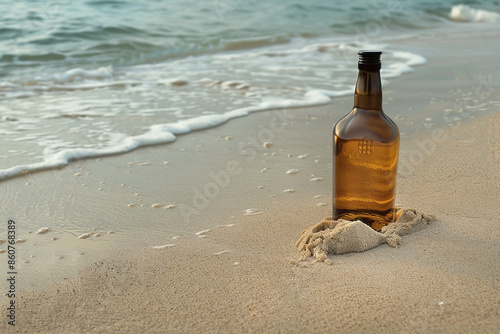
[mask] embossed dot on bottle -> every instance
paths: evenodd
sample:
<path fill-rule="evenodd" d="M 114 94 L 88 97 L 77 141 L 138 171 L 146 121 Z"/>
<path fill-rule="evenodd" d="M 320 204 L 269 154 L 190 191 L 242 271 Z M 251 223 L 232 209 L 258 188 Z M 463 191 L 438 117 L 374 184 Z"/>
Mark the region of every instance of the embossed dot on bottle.
<path fill-rule="evenodd" d="M 354 103 L 354 108 L 334 125 L 333 133 L 333 219 L 360 220 L 378 231 L 385 225 L 393 221 L 394 216 L 395 193 L 400 137 L 398 127 L 384 112 L 382 108 L 382 89 L 380 77 L 381 60 L 380 62 L 381 51 L 359 51 L 358 67 L 359 71 L 355 90 Z"/>

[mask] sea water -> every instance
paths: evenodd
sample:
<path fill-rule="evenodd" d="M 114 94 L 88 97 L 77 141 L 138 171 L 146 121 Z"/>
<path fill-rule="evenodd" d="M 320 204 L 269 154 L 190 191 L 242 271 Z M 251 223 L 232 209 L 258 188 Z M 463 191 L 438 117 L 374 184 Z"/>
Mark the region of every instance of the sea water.
<path fill-rule="evenodd" d="M 352 94 L 356 72 L 356 52 L 361 49 L 383 49 L 383 85 L 425 65 L 426 59 L 420 54 L 402 49 L 387 36 L 416 35 L 430 28 L 472 22 L 499 23 L 500 1 L 405 0 L 345 1 L 252 1 L 230 0 L 198 1 L 167 1 L 95 0 L 89 1 L 48 0 L 2 2 L 0 8 L 0 180 L 27 172 L 63 166 L 72 160 L 129 152 L 142 146 L 174 142 L 177 136 L 221 124 L 237 117 L 251 117 L 250 113 L 277 108 L 304 107 L 329 103 L 334 97 Z"/>

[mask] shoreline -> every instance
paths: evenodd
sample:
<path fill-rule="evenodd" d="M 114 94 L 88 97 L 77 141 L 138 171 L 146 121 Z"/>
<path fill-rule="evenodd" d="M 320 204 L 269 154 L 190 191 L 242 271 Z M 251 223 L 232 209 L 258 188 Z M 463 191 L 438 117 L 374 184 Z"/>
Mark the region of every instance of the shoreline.
<path fill-rule="evenodd" d="M 302 230 L 321 220 L 330 211 L 328 206 L 317 207 L 315 199 L 297 193 L 261 208 L 264 214 L 238 217 L 232 223 L 204 232 L 205 238 L 182 238 L 174 242 L 174 246 L 157 249 L 147 248 L 95 263 L 79 274 L 38 293 L 24 293 L 18 298 L 20 314 L 34 314 L 32 318 L 22 317 L 19 321 L 19 329 L 35 332 L 65 333 L 70 332 L 144 332 L 187 331 L 224 332 L 283 331 L 292 332 L 341 330 L 345 332 L 367 331 L 374 332 L 442 332 L 446 333 L 493 332 L 499 328 L 498 311 L 500 279 L 498 261 L 500 235 L 496 227 L 500 213 L 494 200 L 499 194 L 498 179 L 487 179 L 481 171 L 469 171 L 467 156 L 478 163 L 487 162 L 486 171 L 495 171 L 499 162 L 493 155 L 484 137 L 473 152 L 470 143 L 459 142 L 461 136 L 447 129 L 448 141 L 438 147 L 434 158 L 410 177 L 401 179 L 398 188 L 398 204 L 416 206 L 427 213 L 435 214 L 439 220 L 421 231 L 405 236 L 398 249 L 384 245 L 363 253 L 352 253 L 332 257 L 332 265 L 299 261 L 299 254 L 294 245 Z M 471 134 L 483 129 L 493 136 L 495 148 L 500 144 L 498 132 L 500 118 L 498 114 L 463 125 L 462 133 Z M 443 177 L 435 172 L 445 167 L 451 174 Z M 451 198 L 445 196 L 452 192 L 471 195 Z M 471 215 L 470 210 L 479 206 L 481 210 Z M 389 313 L 391 321 L 382 321 Z M 52 320 L 51 314 L 57 314 L 57 321 Z"/>
<path fill-rule="evenodd" d="M 77 147 L 68 147 L 62 150 L 52 147 L 45 147 L 54 154 L 37 153 L 29 148 L 34 144 L 32 140 L 37 134 L 28 133 L 23 136 L 17 136 L 14 140 L 21 158 L 23 149 L 27 150 L 28 155 L 40 155 L 35 160 L 17 159 L 15 155 L 9 156 L 12 161 L 18 161 L 3 167 L 0 171 L 0 181 L 30 172 L 63 167 L 71 163 L 78 163 L 86 158 L 93 159 L 118 154 L 123 154 L 145 146 L 172 142 L 176 140 L 179 135 L 188 135 L 198 129 L 219 125 L 236 117 L 240 117 L 256 111 L 266 111 L 289 107 L 311 107 L 328 103 L 329 99 L 345 95 L 350 89 L 332 92 L 322 89 L 315 89 L 307 88 L 302 99 L 262 100 L 246 107 L 237 107 L 238 104 L 232 105 L 227 112 L 220 114 L 201 114 L 193 118 L 172 120 L 167 117 L 170 121 L 162 122 L 162 115 L 144 115 L 141 119 L 150 119 L 153 123 L 147 123 L 141 128 L 136 128 L 131 132 L 103 133 L 103 137 L 108 135 L 115 139 L 101 147 L 88 138 L 88 144 Z M 384 82 L 389 84 L 387 88 L 399 84 L 400 80 L 406 80 L 421 71 L 419 67 L 429 61 L 438 60 L 443 68 L 449 69 L 451 65 L 455 67 L 462 65 L 457 59 L 461 60 L 464 58 L 453 55 L 446 57 L 442 54 L 443 48 L 429 52 L 420 40 L 422 39 L 433 44 L 440 43 L 442 39 L 458 33 L 471 43 L 471 49 L 480 49 L 482 45 L 473 40 L 479 36 L 485 41 L 494 41 L 496 37 L 488 30 L 488 25 L 476 24 L 472 23 L 467 25 L 475 27 L 470 32 L 465 25 L 450 24 L 438 29 L 423 30 L 420 34 L 402 35 L 392 35 L 388 37 L 375 36 L 371 39 L 366 36 L 369 41 L 383 46 L 384 41 L 393 44 L 405 44 L 404 52 L 393 50 L 394 46 L 388 47 L 387 55 L 394 53 L 392 63 L 385 68 L 388 78 L 383 78 Z M 105 113 L 101 115 L 97 112 L 66 114 L 63 109 L 49 115 L 41 114 L 37 116 L 50 119 L 60 118 L 68 120 L 75 118 L 80 119 L 82 124 L 66 122 L 66 126 L 73 127 L 89 126 L 93 119 L 103 116 L 107 117 L 111 116 Z M 109 94 L 116 99 L 108 101 L 112 104 L 116 104 L 122 100 L 135 94 L 124 94 L 120 91 L 99 92 L 98 88 L 73 97 L 85 100 L 95 98 L 105 101 Z M 410 118 L 417 122 L 423 122 L 426 127 L 443 125 L 443 120 L 434 118 L 430 113 L 427 117 L 414 117 L 406 110 L 396 111 L 396 116 L 402 120 Z M 241 97 L 246 96 L 245 92 L 249 85 L 238 81 L 228 81 L 214 83 L 228 88 L 233 87 L 236 94 L 240 93 Z M 100 68 L 89 73 L 79 69 L 69 70 L 70 74 L 65 74 L 72 80 L 72 71 L 88 73 L 81 76 L 111 78 L 110 69 Z M 307 43 L 301 43 L 313 47 L 317 41 L 320 49 L 333 43 L 326 38 L 319 38 L 316 42 L 312 39 Z M 155 108 L 149 110 L 171 110 L 168 99 L 157 103 Z M 450 53 L 463 51 L 463 47 L 457 42 L 448 43 Z M 493 59 L 494 53 L 489 52 L 478 59 L 487 61 Z M 335 44 L 348 44 L 348 38 L 339 38 Z M 15 122 L 22 120 L 7 115 L 6 121 L 12 121 L 15 128 Z M 408 134 L 413 134 L 413 126 L 405 127 L 404 132 Z M 23 115 L 22 106 L 14 103 L 13 108 L 19 108 L 18 115 Z M 69 141 L 74 140 L 78 143 L 78 137 L 82 134 L 75 134 Z M 183 86 L 189 84 L 184 80 L 179 79 Z M 391 99 L 403 97 L 404 95 L 391 96 Z M 475 66 L 484 70 L 487 66 L 481 65 Z M 355 79 L 353 71 L 352 86 L 354 86 Z M 470 74 L 466 71 L 457 76 Z M 430 78 L 418 76 L 426 81 Z M 164 84 L 170 88 L 170 84 L 164 82 L 160 86 Z M 43 100 L 39 102 L 45 108 Z M 50 98 L 57 100 L 57 95 Z M 8 161 L 6 155 L 1 157 Z M 256 49 L 262 52 L 266 49 Z M 41 146 L 40 142 L 34 146 Z M 393 77 L 394 71 L 398 73 Z M 451 110 L 454 114 L 457 110 Z"/>
<path fill-rule="evenodd" d="M 299 254 L 294 245 L 302 231 L 331 214 L 331 131 L 334 122 L 352 106 L 352 97 L 341 97 L 324 106 L 258 113 L 217 127 L 179 137 L 175 145 L 145 147 L 128 154 L 74 162 L 65 168 L 40 172 L 8 180 L 1 200 L 3 215 L 19 222 L 18 237 L 28 240 L 19 246 L 19 331 L 42 332 L 130 332 L 199 331 L 216 332 L 285 331 L 290 332 L 342 330 L 380 332 L 461 332 L 498 330 L 499 246 L 498 218 L 500 213 L 495 199 L 499 198 L 500 124 L 497 82 L 487 80 L 488 62 L 477 64 L 471 59 L 458 71 L 467 74 L 457 81 L 457 67 L 468 55 L 454 58 L 430 57 L 427 66 L 384 88 L 384 110 L 404 129 L 414 127 L 416 131 L 402 136 L 396 203 L 435 215 L 441 221 L 406 237 L 396 250 L 385 245 L 366 252 L 332 257 L 333 266 L 298 262 Z M 421 121 L 446 109 L 451 109 L 448 125 L 426 127 Z M 413 108 L 414 113 L 397 120 L 398 108 Z M 47 226 L 50 232 L 38 235 L 37 229 Z M 486 101 L 488 110 L 474 112 Z M 405 43 L 428 43 L 417 38 Z M 91 232 L 89 239 L 77 237 Z M 300 171 L 295 174 L 285 174 L 291 169 Z"/>

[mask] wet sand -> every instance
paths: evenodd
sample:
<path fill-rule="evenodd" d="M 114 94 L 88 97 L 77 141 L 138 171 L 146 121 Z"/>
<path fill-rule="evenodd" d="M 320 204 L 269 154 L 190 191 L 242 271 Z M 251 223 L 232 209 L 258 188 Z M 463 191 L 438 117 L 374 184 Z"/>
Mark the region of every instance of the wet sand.
<path fill-rule="evenodd" d="M 271 185 L 267 178 L 242 179 L 237 182 L 253 182 L 255 187 L 237 195 L 247 201 L 234 200 L 233 206 L 220 206 L 218 226 L 187 237 L 175 238 L 165 235 L 163 241 L 149 244 L 156 247 L 137 248 L 119 256 L 94 263 L 77 275 L 73 275 L 42 292 L 25 292 L 18 295 L 18 331 L 57 333 L 110 332 L 253 332 L 257 331 L 276 332 L 332 331 L 355 332 L 496 332 L 500 325 L 498 314 L 500 280 L 498 258 L 500 250 L 498 226 L 499 168 L 499 114 L 460 125 L 460 132 L 445 129 L 446 141 L 437 145 L 432 156 L 410 175 L 402 176 L 398 183 L 398 203 L 412 206 L 436 215 L 439 220 L 421 231 L 405 236 L 397 249 L 384 245 L 363 253 L 352 253 L 331 257 L 332 265 L 302 261 L 294 244 L 303 230 L 328 215 L 331 200 L 328 196 L 328 175 L 321 174 L 327 180 L 317 183 L 309 181 L 311 171 L 303 168 L 295 175 L 285 175 L 286 168 L 279 169 L 280 180 Z M 260 192 L 264 192 L 268 205 L 258 207 L 259 211 L 246 211 Z M 297 191 L 293 193 L 281 193 L 289 179 L 302 175 L 302 184 L 291 184 Z M 140 220 L 141 214 L 131 213 L 129 219 Z M 304 184 L 324 185 L 319 188 L 307 188 Z M 36 237 L 51 236 L 52 231 Z M 472 141 L 463 142 L 464 135 Z"/>
<path fill-rule="evenodd" d="M 403 131 L 396 203 L 436 216 L 438 221 L 417 232 L 404 236 L 396 248 L 384 244 L 362 253 L 330 255 L 331 264 L 302 261 L 295 245 L 302 231 L 331 215 L 331 129 L 334 122 L 352 106 L 352 98 L 340 98 L 323 107 L 259 113 L 209 130 L 180 137 L 174 145 L 147 147 L 125 155 L 76 162 L 61 170 L 47 171 L 6 181 L 1 201 L 4 216 L 18 223 L 18 238 L 27 241 L 18 245 L 17 318 L 15 331 L 34 333 L 73 333 L 258 332 L 483 333 L 498 332 L 500 296 L 500 233 L 498 228 L 500 213 L 500 119 L 497 86 L 483 86 L 475 96 L 478 78 L 486 74 L 487 64 L 469 63 L 460 68 L 470 76 L 457 76 L 455 65 L 462 59 L 443 60 L 431 57 L 423 70 L 404 77 L 395 85 L 384 88 L 384 110 L 399 123 Z M 434 115 L 451 107 L 449 125 L 428 125 L 435 120 L 418 121 L 422 114 Z M 467 101 L 478 108 L 454 109 L 454 104 Z M 0 323 L 0 332 L 12 331 L 5 320 Z M 473 119 L 485 106 L 489 109 L 483 117 Z M 6 254 L 0 254 L 0 261 L 6 261 Z M 45 226 L 48 231 L 36 233 Z"/>

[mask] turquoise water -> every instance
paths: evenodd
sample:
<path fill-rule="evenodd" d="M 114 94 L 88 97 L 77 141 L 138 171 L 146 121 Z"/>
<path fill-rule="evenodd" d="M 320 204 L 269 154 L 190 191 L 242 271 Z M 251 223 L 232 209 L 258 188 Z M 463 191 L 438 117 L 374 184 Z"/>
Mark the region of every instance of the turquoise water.
<path fill-rule="evenodd" d="M 453 5 L 464 4 L 474 8 L 496 11 L 500 5 L 500 1 L 412 1 L 408 0 L 396 1 L 377 0 L 373 1 L 264 1 L 221 0 L 207 1 L 85 1 L 47 0 L 6 2 L 0 4 L 1 35 L 0 50 L 0 74 L 5 80 L 13 75 L 32 74 L 36 71 L 59 71 L 76 67 L 114 66 L 141 64 L 191 55 L 227 50 L 247 48 L 290 42 L 293 38 L 310 38 L 354 35 L 360 32 L 374 32 L 379 28 L 382 34 L 400 30 L 424 29 L 450 20 L 449 14 Z"/>
<path fill-rule="evenodd" d="M 79 1 L 32 1 L 1 2 L 0 10 L 0 180 L 23 172 L 65 165 L 69 160 L 126 152 L 144 145 L 173 142 L 177 135 L 215 125 L 265 109 L 315 105 L 327 103 L 336 96 L 351 94 L 356 71 L 356 51 L 365 48 L 383 48 L 383 78 L 385 83 L 425 65 L 425 57 L 400 49 L 388 36 L 417 34 L 428 29 L 473 21 L 489 23 L 500 22 L 500 1 L 389 1 L 379 0 L 369 1 L 265 1 L 218 0 L 210 1 Z"/>

